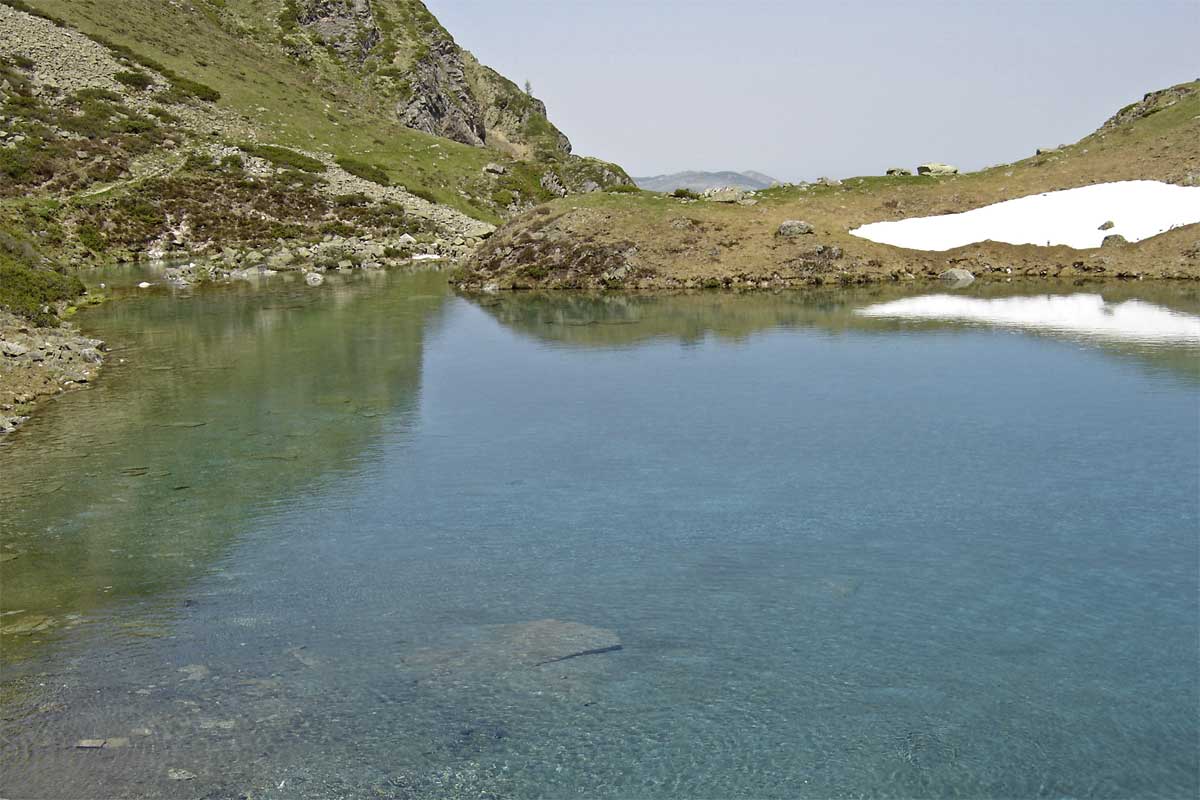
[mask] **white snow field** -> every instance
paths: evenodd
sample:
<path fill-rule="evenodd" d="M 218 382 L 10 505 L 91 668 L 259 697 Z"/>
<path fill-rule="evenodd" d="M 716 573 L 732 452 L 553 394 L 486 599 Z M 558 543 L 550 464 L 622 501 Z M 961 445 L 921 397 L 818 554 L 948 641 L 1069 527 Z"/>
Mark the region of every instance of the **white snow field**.
<path fill-rule="evenodd" d="M 1200 345 L 1200 316 L 1190 315 L 1138 300 L 1107 304 L 1100 295 L 1090 294 L 1025 296 L 989 299 L 940 294 L 913 297 L 866 307 L 857 311 L 861 316 L 908 320 L 961 322 L 1140 343 Z"/>
<path fill-rule="evenodd" d="M 1024 197 L 961 213 L 867 224 L 850 232 L 854 235 L 879 243 L 917 250 L 942 251 L 988 240 L 1013 244 L 1062 245 L 1078 249 L 1098 248 L 1106 236 L 1119 233 L 1132 243 L 1157 235 L 1173 228 L 1200 222 L 1200 187 L 1184 187 L 1155 181 L 1139 180 L 1100 184 Z M 1115 224 L 1111 230 L 1099 230 L 1109 220 Z"/>

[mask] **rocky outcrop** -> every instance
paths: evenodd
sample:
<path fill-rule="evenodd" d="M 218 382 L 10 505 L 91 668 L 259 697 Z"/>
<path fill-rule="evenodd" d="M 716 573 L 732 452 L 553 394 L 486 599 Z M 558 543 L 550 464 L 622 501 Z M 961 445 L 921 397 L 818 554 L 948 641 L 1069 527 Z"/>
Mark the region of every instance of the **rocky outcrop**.
<path fill-rule="evenodd" d="M 85 385 L 96 375 L 104 358 L 105 345 L 102 341 L 85 337 L 72 327 L 65 326 L 53 328 L 36 326 L 24 319 L 0 310 L 0 436 L 13 430 L 26 420 L 34 405 L 40 399 Z"/>
<path fill-rule="evenodd" d="M 295 14 L 295 23 L 302 27 L 317 40 L 334 51 L 343 59 L 363 62 L 383 38 L 374 16 L 370 0 L 291 0 L 290 12 Z"/>
<path fill-rule="evenodd" d="M 405 126 L 474 146 L 484 146 L 488 140 L 483 109 L 471 90 L 467 76 L 462 52 L 452 40 L 447 38 L 430 44 L 426 55 L 417 61 L 406 74 L 411 95 L 397 106 L 397 117 Z"/>
<path fill-rule="evenodd" d="M 947 164 L 935 162 L 919 165 L 917 171 L 919 175 L 930 175 L 937 176 L 954 175 L 959 172 L 957 167 Z"/>
<path fill-rule="evenodd" d="M 1148 93 L 1139 101 L 1126 106 L 1105 122 L 1099 132 L 1104 133 L 1152 115 L 1172 106 L 1197 92 L 1197 83 L 1190 83 Z"/>
<path fill-rule="evenodd" d="M 304 63 L 318 60 L 322 51 L 333 54 L 334 60 L 361 77 L 370 88 L 392 104 L 396 118 L 407 127 L 476 147 L 490 147 L 516 160 L 546 164 L 550 185 L 542 187 L 553 196 L 633 183 L 619 168 L 596 171 L 573 156 L 571 141 L 549 121 L 544 103 L 494 70 L 478 62 L 472 54 L 462 48 L 419 0 L 287 0 L 279 22 L 287 51 Z"/>

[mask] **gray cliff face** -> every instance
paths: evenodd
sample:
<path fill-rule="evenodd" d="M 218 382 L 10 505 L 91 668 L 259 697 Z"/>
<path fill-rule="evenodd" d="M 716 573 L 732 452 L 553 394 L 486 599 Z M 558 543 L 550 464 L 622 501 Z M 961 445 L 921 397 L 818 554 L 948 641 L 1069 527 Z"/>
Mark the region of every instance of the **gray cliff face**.
<path fill-rule="evenodd" d="M 595 191 L 632 182 L 616 166 L 573 156 L 571 141 L 548 120 L 546 105 L 500 74 L 478 62 L 472 54 L 462 49 L 420 0 L 285 0 L 285 12 L 281 20 L 285 44 L 294 57 L 310 62 L 323 59 L 361 76 L 380 96 L 391 103 L 397 120 L 407 127 L 476 147 L 491 147 L 514 160 L 545 164 L 549 193 Z"/>
<path fill-rule="evenodd" d="M 397 117 L 405 126 L 474 146 L 484 146 L 487 142 L 487 130 L 483 108 L 474 95 L 467 75 L 462 52 L 452 40 L 445 39 L 430 44 L 426 55 L 415 63 L 407 74 L 412 97 L 397 106 Z"/>
<path fill-rule="evenodd" d="M 521 159 L 551 152 L 565 155 L 571 153 L 570 141 L 547 120 L 545 105 L 493 70 L 480 64 L 471 54 L 461 48 L 419 0 L 291 0 L 296 24 L 309 40 L 332 51 L 343 64 L 366 74 L 373 70 L 398 79 L 401 89 L 395 105 L 398 120 L 408 127 L 473 146 L 492 146 Z"/>
<path fill-rule="evenodd" d="M 362 64 L 382 39 L 382 35 L 376 22 L 370 0 L 295 0 L 298 23 L 318 41 L 334 50 L 344 61 Z"/>

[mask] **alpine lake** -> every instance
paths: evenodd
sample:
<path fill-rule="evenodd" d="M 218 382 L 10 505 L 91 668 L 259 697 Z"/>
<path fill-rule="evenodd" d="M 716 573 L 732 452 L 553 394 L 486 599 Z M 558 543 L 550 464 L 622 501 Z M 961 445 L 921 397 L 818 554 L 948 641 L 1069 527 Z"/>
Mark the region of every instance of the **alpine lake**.
<path fill-rule="evenodd" d="M 49 404 L 0 446 L 0 790 L 4 798 L 519 798 L 1196 797 L 1200 787 L 1200 291 L 1195 284 L 884 286 L 785 293 L 455 295 L 440 271 L 336 275 L 315 290 L 292 278 L 201 289 L 135 288 L 143 273 L 108 273 L 113 300 L 76 318 L 112 348 L 99 381 Z"/>

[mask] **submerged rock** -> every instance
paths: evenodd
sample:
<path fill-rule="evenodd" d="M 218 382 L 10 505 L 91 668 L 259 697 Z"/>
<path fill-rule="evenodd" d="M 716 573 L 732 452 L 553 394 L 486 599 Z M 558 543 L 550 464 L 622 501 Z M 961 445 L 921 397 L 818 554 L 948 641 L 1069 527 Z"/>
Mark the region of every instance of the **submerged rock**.
<path fill-rule="evenodd" d="M 305 280 L 306 284 L 311 287 L 320 287 L 325 281 L 324 277 L 319 273 L 313 272 L 306 273 Z"/>

